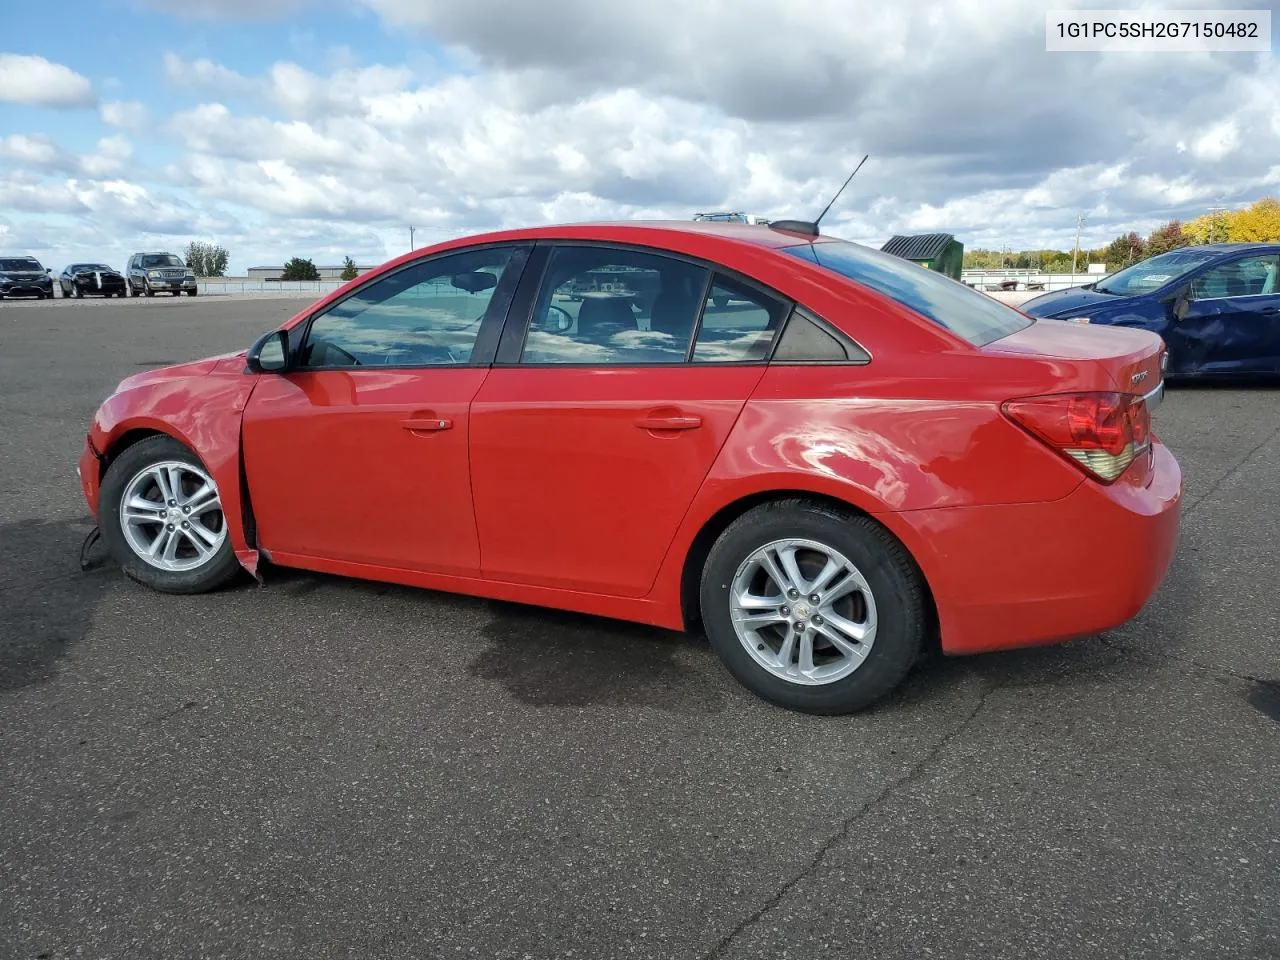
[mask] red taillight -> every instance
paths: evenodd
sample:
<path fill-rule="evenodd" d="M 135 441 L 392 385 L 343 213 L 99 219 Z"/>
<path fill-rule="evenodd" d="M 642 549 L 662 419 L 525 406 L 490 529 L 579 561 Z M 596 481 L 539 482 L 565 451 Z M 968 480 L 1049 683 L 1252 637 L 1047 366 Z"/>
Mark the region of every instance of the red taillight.
<path fill-rule="evenodd" d="M 1009 401 L 1003 405 L 1003 410 L 1012 420 L 1052 448 L 1103 481 L 1110 482 L 1120 475 L 1150 443 L 1150 418 L 1141 396 L 1109 392 L 1050 395 Z"/>

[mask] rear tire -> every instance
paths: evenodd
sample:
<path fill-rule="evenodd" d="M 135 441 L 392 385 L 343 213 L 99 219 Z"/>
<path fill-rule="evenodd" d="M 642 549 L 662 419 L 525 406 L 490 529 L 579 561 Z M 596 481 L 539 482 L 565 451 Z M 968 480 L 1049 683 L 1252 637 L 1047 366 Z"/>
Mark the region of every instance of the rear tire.
<path fill-rule="evenodd" d="M 217 488 L 198 457 L 188 448 L 169 436 L 156 436 L 127 448 L 111 465 L 102 481 L 99 509 L 99 527 L 103 542 L 128 577 L 161 592 L 183 594 L 207 592 L 227 584 L 239 574 L 240 568 L 233 551 Z M 146 544 L 159 544 L 161 549 L 148 560 Z M 156 481 L 154 471 L 167 480 L 167 490 Z M 137 509 L 137 505 L 155 502 L 155 509 Z M 126 511 L 122 506 L 125 502 L 135 506 Z"/>
<path fill-rule="evenodd" d="M 701 616 L 710 643 L 728 670 L 758 696 L 789 709 L 815 714 L 844 714 L 862 709 L 886 697 L 907 675 L 929 633 L 930 609 L 923 580 L 909 554 L 891 534 L 871 518 L 798 498 L 764 504 L 743 514 L 723 532 L 712 547 L 704 568 L 700 593 Z M 785 584 L 768 573 L 771 564 Z M 799 579 L 787 574 L 789 562 Z"/>
<path fill-rule="evenodd" d="M 198 293 L 198 289 L 187 291 L 188 296 L 195 297 Z"/>

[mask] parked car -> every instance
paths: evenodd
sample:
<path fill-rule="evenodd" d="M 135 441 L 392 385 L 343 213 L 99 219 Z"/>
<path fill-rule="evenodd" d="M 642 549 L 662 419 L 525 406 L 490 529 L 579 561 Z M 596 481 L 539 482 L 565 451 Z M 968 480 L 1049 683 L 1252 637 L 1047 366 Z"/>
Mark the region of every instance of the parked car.
<path fill-rule="evenodd" d="M 198 288 L 194 272 L 175 254 L 164 252 L 136 253 L 131 257 L 126 268 L 129 296 L 154 296 L 156 292 L 167 291 L 178 297 L 184 292 L 191 296 L 197 296 Z"/>
<path fill-rule="evenodd" d="M 0 299 L 7 297 L 26 297 L 33 296 L 40 299 L 53 297 L 53 283 L 50 269 L 44 268 L 36 258 L 26 256 L 0 257 Z"/>
<path fill-rule="evenodd" d="M 1235 243 L 1185 247 L 1144 260 L 1092 284 L 1046 294 L 1024 303 L 1021 309 L 1031 316 L 1065 319 L 1075 323 L 1138 328 L 1159 334 L 1168 346 L 1168 377 L 1207 378 L 1280 374 L 1280 244 Z"/>
<path fill-rule="evenodd" d="M 793 222 L 762 227 L 684 222 L 539 227 L 455 240 L 405 255 L 318 301 L 243 352 L 134 374 L 97 410 L 78 466 L 84 494 L 110 552 L 130 576 L 163 592 L 205 592 L 269 563 L 630 619 L 678 630 L 702 626 L 728 669 L 755 693 L 796 710 L 825 713 L 855 710 L 888 694 L 936 637 L 945 653 L 963 654 L 1048 642 L 1111 628 L 1136 614 L 1163 578 L 1180 526 L 1181 470 L 1150 429 L 1149 411 L 1162 398 L 1160 337 L 1031 318 L 941 275 Z M 626 295 L 565 300 L 560 294 L 624 272 L 660 290 L 646 317 Z"/>
<path fill-rule="evenodd" d="M 63 297 L 82 297 L 87 294 L 108 297 L 115 296 L 124 297 L 126 290 L 124 276 L 106 264 L 98 263 L 78 263 L 68 265 L 59 277 L 59 284 Z"/>

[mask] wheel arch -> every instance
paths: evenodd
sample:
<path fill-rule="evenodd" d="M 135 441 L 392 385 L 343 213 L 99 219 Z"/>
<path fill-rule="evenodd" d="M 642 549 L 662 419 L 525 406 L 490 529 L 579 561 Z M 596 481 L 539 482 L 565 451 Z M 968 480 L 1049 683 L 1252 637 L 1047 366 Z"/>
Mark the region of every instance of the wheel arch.
<path fill-rule="evenodd" d="M 679 599 L 681 616 L 686 630 L 696 629 L 701 621 L 699 596 L 702 574 L 712 546 L 719 537 L 731 524 L 750 510 L 763 504 L 787 500 L 800 500 L 831 508 L 852 515 L 868 518 L 879 525 L 898 542 L 919 576 L 927 602 L 930 627 L 929 647 L 939 649 L 939 618 L 932 587 L 919 560 L 908 545 L 882 518 L 848 501 L 832 495 L 802 488 L 759 491 L 742 496 L 724 505 L 707 519 L 694 536 L 684 556 L 679 583 Z"/>

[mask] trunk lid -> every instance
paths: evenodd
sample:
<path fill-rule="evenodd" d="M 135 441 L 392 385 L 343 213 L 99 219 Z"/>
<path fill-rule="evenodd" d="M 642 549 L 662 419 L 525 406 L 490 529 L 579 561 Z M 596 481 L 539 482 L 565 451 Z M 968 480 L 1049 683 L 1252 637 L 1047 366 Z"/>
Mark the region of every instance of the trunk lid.
<path fill-rule="evenodd" d="M 1098 368 L 1118 392 L 1150 396 L 1153 401 L 1161 395 L 1165 349 L 1162 339 L 1154 333 L 1131 328 L 1080 324 L 1039 318 L 1022 330 L 985 346 L 984 351 L 1019 356 L 1055 358 Z"/>

